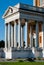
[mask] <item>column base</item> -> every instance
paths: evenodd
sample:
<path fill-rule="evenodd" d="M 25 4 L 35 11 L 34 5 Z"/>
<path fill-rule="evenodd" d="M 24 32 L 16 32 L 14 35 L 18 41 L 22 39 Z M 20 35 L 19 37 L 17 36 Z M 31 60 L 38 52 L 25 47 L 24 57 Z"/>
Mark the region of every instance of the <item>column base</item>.
<path fill-rule="evenodd" d="M 5 59 L 12 59 L 12 57 L 11 48 L 5 48 L 4 51 L 5 55 Z"/>

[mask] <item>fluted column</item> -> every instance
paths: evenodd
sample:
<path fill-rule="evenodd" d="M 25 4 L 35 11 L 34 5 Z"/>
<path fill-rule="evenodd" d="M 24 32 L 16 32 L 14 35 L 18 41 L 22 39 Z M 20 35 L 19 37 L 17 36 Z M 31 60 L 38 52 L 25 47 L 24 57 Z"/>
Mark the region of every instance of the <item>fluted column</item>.
<path fill-rule="evenodd" d="M 32 26 L 30 26 L 30 47 L 34 46 L 32 44 Z"/>
<path fill-rule="evenodd" d="M 14 22 L 14 47 L 17 47 L 16 35 L 16 22 Z"/>
<path fill-rule="evenodd" d="M 36 42 L 35 47 L 38 47 L 39 45 L 38 37 L 39 35 L 39 31 L 38 22 L 36 22 Z"/>
<path fill-rule="evenodd" d="M 8 46 L 8 24 L 5 24 L 5 48 L 9 47 Z"/>
<path fill-rule="evenodd" d="M 19 18 L 18 23 L 18 47 L 21 47 L 21 22 Z"/>

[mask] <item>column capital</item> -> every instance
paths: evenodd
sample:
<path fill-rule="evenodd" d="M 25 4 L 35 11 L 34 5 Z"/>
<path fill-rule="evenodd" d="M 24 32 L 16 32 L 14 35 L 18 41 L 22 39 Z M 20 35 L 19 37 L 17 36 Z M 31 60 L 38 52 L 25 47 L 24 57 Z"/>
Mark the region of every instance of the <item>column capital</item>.
<path fill-rule="evenodd" d="M 22 22 L 22 20 L 26 22 L 27 21 L 29 20 L 24 18 L 23 18 L 21 18 L 17 20 L 21 20 Z"/>
<path fill-rule="evenodd" d="M 27 22 L 30 20 L 26 19 L 24 20 Z"/>
<path fill-rule="evenodd" d="M 15 23 L 18 24 L 18 19 L 17 19 L 15 20 L 14 21 L 14 25 Z"/>
<path fill-rule="evenodd" d="M 8 25 L 8 23 L 5 23 L 5 25 Z"/>
<path fill-rule="evenodd" d="M 25 20 L 23 18 L 21 21 L 21 26 L 23 27 L 25 24 Z"/>
<path fill-rule="evenodd" d="M 41 23 L 44 24 L 44 22 Z"/>

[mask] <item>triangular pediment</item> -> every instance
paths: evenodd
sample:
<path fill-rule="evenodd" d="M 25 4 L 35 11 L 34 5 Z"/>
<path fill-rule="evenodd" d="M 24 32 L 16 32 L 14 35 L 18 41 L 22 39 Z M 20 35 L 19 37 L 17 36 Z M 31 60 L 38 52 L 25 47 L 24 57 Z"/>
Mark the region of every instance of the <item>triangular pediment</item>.
<path fill-rule="evenodd" d="M 12 14 L 13 12 L 13 8 L 12 7 L 8 7 L 3 16 L 3 18 L 4 18 Z"/>

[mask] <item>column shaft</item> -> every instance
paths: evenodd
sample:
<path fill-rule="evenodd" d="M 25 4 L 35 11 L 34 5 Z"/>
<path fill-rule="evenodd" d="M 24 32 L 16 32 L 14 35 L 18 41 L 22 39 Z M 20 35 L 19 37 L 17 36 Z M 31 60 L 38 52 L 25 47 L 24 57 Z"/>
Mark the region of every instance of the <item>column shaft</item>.
<path fill-rule="evenodd" d="M 44 22 L 42 25 L 42 47 L 44 50 Z"/>
<path fill-rule="evenodd" d="M 18 47 L 21 47 L 21 22 L 22 21 L 18 20 Z"/>
<path fill-rule="evenodd" d="M 8 32 L 8 26 L 9 25 L 5 24 L 5 48 L 9 47 L 7 46 L 8 42 L 8 34 L 7 36 Z"/>
<path fill-rule="evenodd" d="M 24 42 L 23 35 L 23 27 L 21 25 L 21 47 L 23 47 L 23 40 Z"/>
<path fill-rule="evenodd" d="M 18 48 L 18 20 L 16 23 L 16 45 Z"/>
<path fill-rule="evenodd" d="M 10 48 L 10 23 L 8 23 L 8 48 Z"/>
<path fill-rule="evenodd" d="M 38 47 L 39 43 L 38 40 L 39 32 L 38 21 L 36 24 L 36 42 L 35 47 Z"/>
<path fill-rule="evenodd" d="M 6 31 L 7 27 L 5 23 L 5 48 L 7 48 L 7 35 Z"/>
<path fill-rule="evenodd" d="M 11 23 L 11 47 L 13 47 L 13 25 Z"/>
<path fill-rule="evenodd" d="M 32 27 L 30 25 L 30 47 L 34 46 L 32 44 Z"/>
<path fill-rule="evenodd" d="M 9 38 L 10 42 L 9 46 L 11 47 L 11 23 L 9 23 Z"/>
<path fill-rule="evenodd" d="M 14 22 L 14 47 L 17 47 L 16 35 L 16 22 Z"/>
<path fill-rule="evenodd" d="M 44 59 L 44 21 L 42 24 L 42 56 Z"/>
<path fill-rule="evenodd" d="M 25 41 L 26 45 L 25 43 L 25 47 L 28 47 L 28 23 L 26 21 L 25 26 L 25 36 L 26 36 Z"/>
<path fill-rule="evenodd" d="M 14 23 L 13 25 L 13 48 L 14 46 Z"/>
<path fill-rule="evenodd" d="M 33 6 L 36 6 L 35 0 L 33 0 Z"/>

